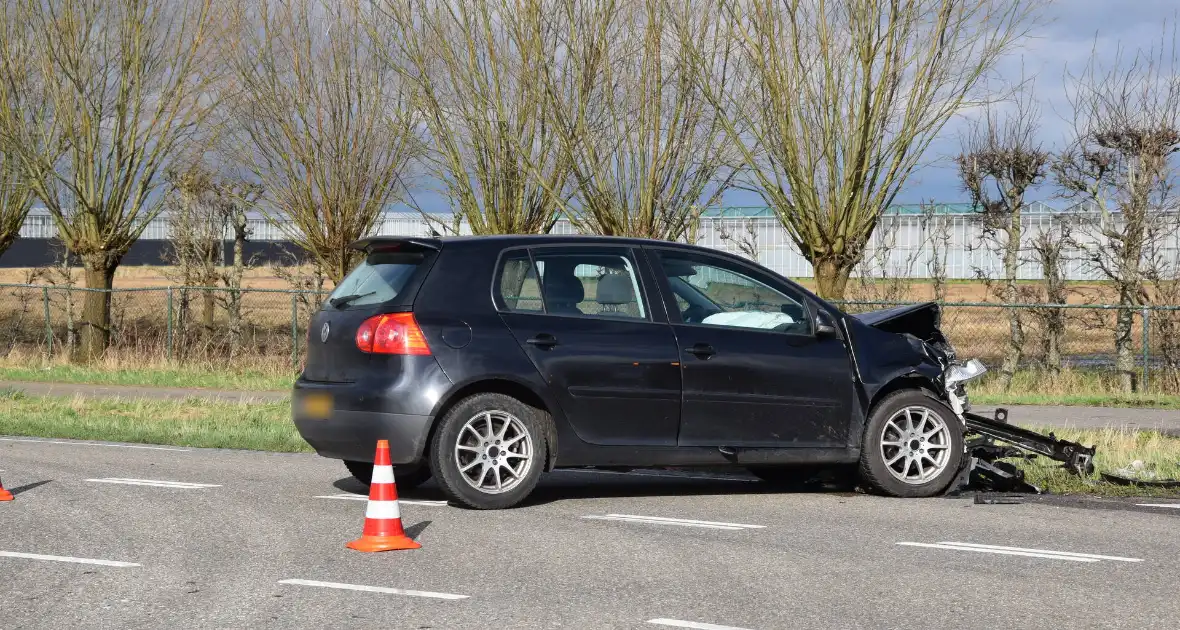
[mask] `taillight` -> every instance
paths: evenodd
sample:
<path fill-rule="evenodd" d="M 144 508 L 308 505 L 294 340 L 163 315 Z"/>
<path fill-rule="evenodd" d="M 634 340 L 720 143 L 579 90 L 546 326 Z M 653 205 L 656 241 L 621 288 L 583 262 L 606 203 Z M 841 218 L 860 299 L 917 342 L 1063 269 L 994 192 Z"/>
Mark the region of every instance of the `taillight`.
<path fill-rule="evenodd" d="M 392 313 L 372 317 L 361 323 L 356 334 L 356 346 L 362 351 L 368 353 L 406 355 L 430 355 L 431 351 L 420 329 L 411 313 Z"/>

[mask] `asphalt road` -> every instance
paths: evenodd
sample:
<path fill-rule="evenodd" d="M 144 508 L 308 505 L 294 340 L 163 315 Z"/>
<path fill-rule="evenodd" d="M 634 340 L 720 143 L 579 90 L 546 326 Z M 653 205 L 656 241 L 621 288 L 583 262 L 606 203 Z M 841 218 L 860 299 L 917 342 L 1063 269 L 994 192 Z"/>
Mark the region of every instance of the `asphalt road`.
<path fill-rule="evenodd" d="M 441 499 L 431 484 L 402 496 L 403 521 L 423 549 L 368 555 L 345 549 L 343 544 L 361 533 L 364 500 L 329 498 L 362 490 L 337 462 L 313 456 L 216 450 L 132 448 L 65 441 L 0 440 L 0 471 L 17 501 L 0 504 L 0 627 L 14 628 L 683 628 L 1176 627 L 1180 617 L 1176 586 L 1180 573 L 1180 509 L 1136 507 L 1133 501 L 1065 504 L 977 505 L 970 499 L 895 500 L 845 493 L 773 493 L 761 482 L 702 474 L 565 472 L 548 474 L 527 507 L 480 513 L 427 502 Z M 709 521 L 702 524 L 662 522 L 649 517 Z M 132 563 L 136 566 L 76 563 L 80 560 Z M 322 582 L 376 590 L 326 588 Z M 1061 552 L 1112 557 L 1063 556 Z"/>

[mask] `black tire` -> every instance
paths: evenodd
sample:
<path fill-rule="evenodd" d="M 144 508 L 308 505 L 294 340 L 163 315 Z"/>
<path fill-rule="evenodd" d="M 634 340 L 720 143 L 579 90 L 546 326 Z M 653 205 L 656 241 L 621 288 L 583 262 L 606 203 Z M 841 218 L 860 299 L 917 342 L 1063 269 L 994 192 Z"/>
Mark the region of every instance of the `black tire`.
<path fill-rule="evenodd" d="M 860 477 L 869 490 L 892 497 L 929 497 L 943 494 L 958 474 L 964 453 L 963 423 L 951 409 L 925 391 L 915 390 L 904 390 L 888 395 L 873 408 L 865 430 L 859 468 Z M 907 408 L 924 409 L 934 414 L 944 423 L 947 430 L 947 458 L 938 474 L 923 482 L 906 482 L 891 474 L 882 445 L 884 439 L 885 427 L 889 420 Z M 903 462 L 906 472 L 917 469 Z M 888 447 L 891 456 L 901 451 Z M 920 445 L 924 450 L 928 445 Z"/>
<path fill-rule="evenodd" d="M 430 479 L 432 475 L 429 466 L 423 464 L 414 466 L 394 466 L 395 483 L 399 491 L 406 491 L 411 490 L 421 485 Z M 373 470 L 373 462 L 346 461 L 344 463 L 350 474 L 358 481 L 368 487 L 371 482 Z"/>
<path fill-rule="evenodd" d="M 527 497 L 535 487 L 544 469 L 548 454 L 547 429 L 551 421 L 548 414 L 507 395 L 492 393 L 479 393 L 464 399 L 452 407 L 440 420 L 429 448 L 429 462 L 432 473 L 447 496 L 460 505 L 475 509 L 502 509 L 515 506 Z M 530 463 L 516 484 L 507 490 L 496 493 L 482 491 L 467 481 L 460 469 L 455 454 L 461 431 L 468 421 L 485 412 L 503 412 L 517 419 L 528 434 L 532 447 Z"/>

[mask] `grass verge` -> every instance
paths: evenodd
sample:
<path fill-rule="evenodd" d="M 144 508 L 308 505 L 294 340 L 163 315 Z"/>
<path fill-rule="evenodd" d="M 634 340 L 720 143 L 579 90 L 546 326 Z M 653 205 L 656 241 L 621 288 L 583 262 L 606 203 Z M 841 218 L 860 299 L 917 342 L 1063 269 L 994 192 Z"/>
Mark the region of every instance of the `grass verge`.
<path fill-rule="evenodd" d="M 1105 429 L 1087 430 L 1029 426 L 1029 429 L 1043 433 L 1054 432 L 1059 438 L 1097 447 L 1094 476 L 1086 478 L 1067 473 L 1058 462 L 1041 457 L 1028 461 L 1013 461 L 1024 470 L 1028 482 L 1054 494 L 1092 494 L 1106 496 L 1135 496 L 1180 497 L 1180 490 L 1136 485 L 1125 486 L 1104 482 L 1099 475 L 1103 472 L 1111 473 L 1130 466 L 1139 460 L 1144 470 L 1154 473 L 1157 479 L 1180 479 L 1180 439 L 1153 431 L 1138 431 L 1123 429 Z"/>
<path fill-rule="evenodd" d="M 1143 394 L 1051 394 L 1029 393 L 987 393 L 979 394 L 971 393 L 971 404 L 1007 406 L 1020 405 L 1101 407 L 1114 408 L 1143 408 L 1180 409 L 1180 396 Z"/>
<path fill-rule="evenodd" d="M 252 391 L 289 391 L 296 375 L 283 365 L 273 366 L 260 365 L 233 369 L 197 363 L 168 363 L 137 365 L 124 361 L 115 361 L 88 366 L 43 361 L 35 357 L 9 357 L 0 361 L 0 381 L 24 381 Z M 971 402 L 983 405 L 1048 405 L 1180 409 L 1180 395 L 1151 393 L 1124 394 L 1113 391 L 1106 376 L 1068 370 L 1057 375 L 1029 372 L 1017 372 L 1008 391 L 1000 389 L 994 377 L 970 385 Z"/>
<path fill-rule="evenodd" d="M 184 388 L 215 389 L 250 391 L 280 391 L 289 390 L 296 377 L 286 371 L 270 372 L 259 370 L 220 370 L 203 367 L 171 365 L 142 368 L 130 368 L 60 364 L 34 365 L 16 365 L 6 362 L 0 365 L 0 381 L 23 381 Z"/>
<path fill-rule="evenodd" d="M 91 399 L 26 395 L 21 392 L 1 391 L 0 404 L 6 410 L 0 433 L 31 437 L 94 440 L 210 448 L 224 448 L 284 452 L 310 452 L 311 448 L 301 438 L 292 423 L 289 402 L 255 403 L 214 401 L 193 399 L 181 401 L 115 398 Z"/>

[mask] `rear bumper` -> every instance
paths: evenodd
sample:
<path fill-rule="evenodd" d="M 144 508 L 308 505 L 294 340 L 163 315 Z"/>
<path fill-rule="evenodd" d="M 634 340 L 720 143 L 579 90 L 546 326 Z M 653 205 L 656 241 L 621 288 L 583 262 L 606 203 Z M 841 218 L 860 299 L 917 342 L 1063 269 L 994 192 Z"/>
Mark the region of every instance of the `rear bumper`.
<path fill-rule="evenodd" d="M 319 419 L 303 416 L 295 411 L 294 423 L 302 436 L 322 457 L 355 461 L 372 461 L 377 441 L 383 439 L 389 440 L 391 464 L 414 464 L 422 459 L 431 425 L 431 416 L 362 411 L 334 410 L 329 418 Z"/>

